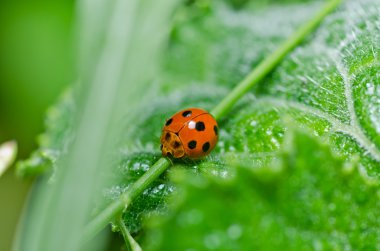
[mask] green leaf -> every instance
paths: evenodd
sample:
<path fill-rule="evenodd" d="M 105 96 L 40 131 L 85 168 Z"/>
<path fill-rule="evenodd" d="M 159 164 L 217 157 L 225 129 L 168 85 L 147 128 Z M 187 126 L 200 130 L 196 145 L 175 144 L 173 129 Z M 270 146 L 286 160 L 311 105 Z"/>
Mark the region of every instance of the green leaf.
<path fill-rule="evenodd" d="M 341 9 L 327 18 L 318 31 L 286 58 L 268 78 L 238 103 L 230 114 L 220 121 L 220 140 L 213 154 L 201 161 L 177 161 L 169 174 L 178 169 L 192 170 L 193 176 L 198 173 L 214 176 L 217 180 L 197 176 L 201 181 L 199 189 L 192 192 L 193 185 L 186 185 L 176 192 L 180 194 L 168 209 L 166 202 L 167 196 L 177 189 L 164 174 L 124 212 L 123 217 L 130 232 L 134 234 L 141 232 L 143 218 L 152 214 L 167 215 L 169 222 L 189 210 L 181 205 L 197 204 L 196 200 L 215 202 L 215 206 L 201 207 L 211 219 L 201 218 L 212 225 L 224 217 L 241 219 L 242 224 L 254 226 L 253 233 L 259 232 L 257 246 L 289 244 L 288 249 L 293 249 L 291 240 L 296 240 L 293 247 L 303 247 L 312 240 L 316 249 L 328 242 L 330 235 L 336 246 L 330 248 L 342 249 L 346 245 L 359 248 L 359 238 L 364 238 L 369 246 L 375 247 L 374 231 L 379 225 L 375 220 L 366 228 L 363 222 L 362 231 L 368 231 L 368 237 L 359 235 L 355 225 L 351 230 L 344 219 L 372 216 L 370 205 L 354 216 L 351 207 L 356 205 L 354 200 L 346 202 L 337 195 L 323 200 L 318 199 L 317 194 L 330 194 L 334 188 L 356 197 L 378 197 L 372 185 L 378 183 L 380 156 L 380 83 L 378 74 L 380 45 L 380 5 L 376 0 L 352 1 L 345 2 Z M 106 203 L 115 199 L 143 174 L 160 157 L 159 142 L 163 122 L 178 110 L 187 107 L 213 108 L 243 77 L 314 13 L 321 6 L 321 2 L 270 5 L 257 10 L 248 5 L 239 11 L 221 2 L 195 1 L 199 4 L 184 5 L 175 12 L 175 21 L 160 74 L 154 80 L 157 84 L 143 94 L 138 108 L 139 117 L 131 123 L 126 113 L 124 124 L 128 137 L 121 132 L 112 168 L 113 185 L 101 191 L 108 200 L 99 203 L 98 213 Z M 29 162 L 20 169 L 26 174 L 43 163 L 51 169 L 53 162 L 43 156 L 42 151 L 53 150 L 56 159 L 63 154 L 70 139 L 70 124 L 75 113 L 75 106 L 72 102 L 69 109 L 58 108 L 62 115 L 48 124 L 57 124 L 45 136 L 53 145 L 41 145 L 35 161 Z M 158 235 L 153 229 L 146 235 L 159 243 L 156 248 L 179 244 L 193 243 L 192 236 L 178 231 L 178 240 L 167 241 L 170 235 L 168 222 L 156 225 Z M 284 135 L 294 125 L 324 141 L 327 147 L 309 135 L 304 140 L 297 135 L 284 144 Z M 249 239 L 250 232 L 245 232 L 232 222 L 220 222 L 220 227 L 230 223 L 232 236 Z M 328 201 L 338 208 L 340 220 L 333 224 L 328 223 Z M 193 237 L 205 238 L 213 245 L 220 240 L 217 233 L 206 238 L 207 223 Z M 227 212 L 221 203 L 224 195 L 241 206 Z M 303 190 L 310 196 L 302 197 L 306 205 L 299 205 L 296 188 Z M 223 181 L 218 180 L 233 176 L 236 165 L 241 167 L 233 180 Z M 282 232 L 277 244 L 273 239 L 275 231 Z M 209 194 L 203 186 L 203 182 L 214 189 Z M 368 198 L 375 213 L 378 206 Z M 291 189 L 280 194 L 278 187 Z M 221 189 L 223 194 L 213 200 L 215 193 L 219 194 Z M 317 223 L 316 219 L 321 219 L 327 226 Z M 268 186 L 273 188 L 265 198 Z M 256 202 L 262 208 L 252 209 Z M 245 201 L 248 208 L 240 211 Z M 352 242 L 341 232 L 353 237 Z M 310 219 L 308 211 L 317 218 Z M 242 242 L 243 247 L 254 244 Z M 266 209 L 274 211 L 266 215 Z M 243 250 L 237 246 L 230 249 Z M 284 148 L 288 154 L 284 156 Z"/>
<path fill-rule="evenodd" d="M 379 194 L 379 186 L 368 186 L 361 176 L 358 164 L 348 165 L 344 157 L 337 156 L 328 145 L 304 132 L 286 133 L 290 140 L 283 146 L 276 162 L 265 166 L 234 162 L 230 165 L 236 169 L 236 174 L 231 179 L 223 180 L 181 171 L 174 172 L 172 179 L 176 181 L 178 191 L 171 199 L 172 205 L 167 215 L 150 219 L 149 229 L 145 236 L 145 250 L 273 250 L 277 249 L 288 250 L 375 250 L 379 248 L 378 240 L 380 219 L 375 214 L 380 209 Z M 277 178 L 263 180 L 263 172 Z"/>
<path fill-rule="evenodd" d="M 73 139 L 73 134 L 72 129 L 74 121 L 74 114 L 76 114 L 76 104 L 73 92 L 71 89 L 65 91 L 61 96 L 58 103 L 50 108 L 47 112 L 45 123 L 45 132 L 38 137 L 38 142 L 39 148 L 33 152 L 30 158 L 26 160 L 17 163 L 17 174 L 20 176 L 26 176 L 39 174 L 48 170 L 55 169 L 57 168 L 56 163 L 59 157 L 67 153 L 68 148 Z"/>
<path fill-rule="evenodd" d="M 379 65 L 378 55 L 380 51 L 379 21 L 380 5 L 371 0 L 364 3 L 347 3 L 341 11 L 330 16 L 315 35 L 306 43 L 288 56 L 272 75 L 253 92 L 257 95 L 240 103 L 239 108 L 224 122 L 222 135 L 218 151 L 227 161 L 226 165 L 239 168 L 233 180 L 222 181 L 200 176 L 175 174 L 180 187 L 178 194 L 171 199 L 172 204 L 167 215 L 155 220 L 146 235 L 146 250 L 247 250 L 284 248 L 288 250 L 331 249 L 341 250 L 346 248 L 355 250 L 378 249 L 379 222 L 375 215 L 379 208 L 378 198 L 379 194 L 378 181 L 380 156 L 379 127 L 380 110 L 379 75 L 376 70 Z M 326 144 L 321 143 L 309 135 L 297 134 L 284 143 L 284 135 L 289 128 L 289 124 L 300 126 L 310 134 L 320 137 Z M 231 62 L 226 56 L 222 62 Z M 243 54 L 246 47 L 240 47 Z"/>

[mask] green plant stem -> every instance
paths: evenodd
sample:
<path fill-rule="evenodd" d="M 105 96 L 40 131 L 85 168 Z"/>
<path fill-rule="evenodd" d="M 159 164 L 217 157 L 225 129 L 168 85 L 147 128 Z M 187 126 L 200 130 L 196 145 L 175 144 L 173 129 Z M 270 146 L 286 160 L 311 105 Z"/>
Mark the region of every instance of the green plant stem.
<path fill-rule="evenodd" d="M 125 242 L 126 244 L 127 251 L 142 251 L 141 247 L 139 245 L 133 238 L 130 234 L 121 216 L 120 216 L 117 223 L 122 234 Z"/>
<path fill-rule="evenodd" d="M 232 90 L 230 94 L 223 99 L 211 112 L 217 120 L 229 112 L 233 105 L 252 87 L 261 80 L 277 66 L 286 55 L 300 43 L 315 29 L 316 29 L 326 16 L 336 8 L 341 2 L 341 0 L 330 0 L 322 10 L 315 15 L 316 16 L 303 25 L 292 35 L 274 52 L 263 61 Z M 119 214 L 128 207 L 131 202 L 139 195 L 157 178 L 170 166 L 171 162 L 166 158 L 160 158 L 152 167 L 123 194 L 98 215 L 94 219 L 85 229 L 84 237 L 85 241 L 91 238 L 103 228 Z"/>
<path fill-rule="evenodd" d="M 162 157 L 142 176 L 134 183 L 130 186 L 126 192 L 122 194 L 118 200 L 116 200 L 108 206 L 99 214 L 86 226 L 83 239 L 86 241 L 90 239 L 109 223 L 115 216 L 119 214 L 128 207 L 131 202 L 139 195 L 155 180 L 170 166 L 171 162 L 166 158 Z"/>

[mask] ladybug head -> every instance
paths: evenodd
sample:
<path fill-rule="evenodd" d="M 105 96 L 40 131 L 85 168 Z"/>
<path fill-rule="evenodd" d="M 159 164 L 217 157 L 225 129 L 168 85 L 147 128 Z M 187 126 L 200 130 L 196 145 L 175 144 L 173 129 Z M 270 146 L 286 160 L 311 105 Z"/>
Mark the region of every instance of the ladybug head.
<path fill-rule="evenodd" d="M 163 156 L 171 156 L 175 158 L 180 158 L 184 156 L 185 154 L 184 148 L 180 139 L 178 135 L 175 133 L 168 131 L 164 130 L 161 136 L 160 143 L 161 141 L 161 149 Z"/>

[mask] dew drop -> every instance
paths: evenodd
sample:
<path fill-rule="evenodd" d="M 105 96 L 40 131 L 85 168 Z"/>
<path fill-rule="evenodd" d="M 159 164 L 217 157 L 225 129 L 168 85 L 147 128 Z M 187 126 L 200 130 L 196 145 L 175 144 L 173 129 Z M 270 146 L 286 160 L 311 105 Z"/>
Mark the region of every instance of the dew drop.
<path fill-rule="evenodd" d="M 202 212 L 196 209 L 193 209 L 189 210 L 180 214 L 177 219 L 177 222 L 179 226 L 185 227 L 189 226 L 196 225 L 200 224 L 203 220 L 204 217 Z"/>
<path fill-rule="evenodd" d="M 334 203 L 330 203 L 328 206 L 328 208 L 330 211 L 334 211 L 336 209 L 336 205 Z"/>
<path fill-rule="evenodd" d="M 373 84 L 371 83 L 367 83 L 366 86 L 367 87 L 366 94 L 371 95 L 373 95 L 375 91 L 375 88 Z"/>
<path fill-rule="evenodd" d="M 257 125 L 257 121 L 253 120 L 250 122 L 250 126 L 255 127 Z"/>
<path fill-rule="evenodd" d="M 159 190 L 160 188 L 160 190 L 164 188 L 166 186 L 164 184 L 160 184 L 158 187 Z"/>
<path fill-rule="evenodd" d="M 237 239 L 241 237 L 242 233 L 242 228 L 241 226 L 237 224 L 235 224 L 231 225 L 227 230 L 227 233 L 230 239 L 236 240 Z"/>
<path fill-rule="evenodd" d="M 204 245 L 210 250 L 214 250 L 220 247 L 221 243 L 222 243 L 221 238 L 217 233 L 213 233 L 206 236 L 205 235 L 204 241 Z"/>
<path fill-rule="evenodd" d="M 314 250 L 319 251 L 319 250 L 323 250 L 323 245 L 320 240 L 316 239 L 313 241 L 313 246 Z"/>

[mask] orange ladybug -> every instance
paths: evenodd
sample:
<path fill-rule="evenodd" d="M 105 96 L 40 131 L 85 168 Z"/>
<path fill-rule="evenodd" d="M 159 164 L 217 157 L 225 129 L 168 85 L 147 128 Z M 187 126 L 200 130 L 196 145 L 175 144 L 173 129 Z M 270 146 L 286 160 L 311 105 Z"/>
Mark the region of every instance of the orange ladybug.
<path fill-rule="evenodd" d="M 177 158 L 187 157 L 191 159 L 198 159 L 203 157 L 210 153 L 216 145 L 218 138 L 218 126 L 216 121 L 213 116 L 203 109 L 195 108 L 191 108 L 182 110 L 173 115 L 171 118 L 167 120 L 163 128 L 161 138 L 160 138 L 162 154 L 165 156 L 170 156 Z"/>

